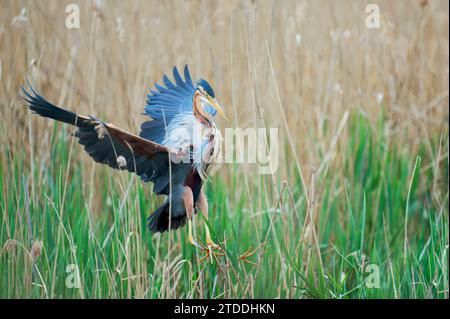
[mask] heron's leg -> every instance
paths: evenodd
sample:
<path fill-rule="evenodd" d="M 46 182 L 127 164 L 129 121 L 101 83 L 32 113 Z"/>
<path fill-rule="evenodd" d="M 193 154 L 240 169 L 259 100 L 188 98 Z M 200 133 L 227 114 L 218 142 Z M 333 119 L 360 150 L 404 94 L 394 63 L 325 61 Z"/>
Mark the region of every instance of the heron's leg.
<path fill-rule="evenodd" d="M 192 219 L 194 206 L 192 189 L 190 187 L 186 186 L 185 186 L 183 194 L 183 199 L 185 207 L 187 217 L 188 221 L 188 237 L 189 243 L 200 248 L 204 248 L 194 239 L 192 232 Z"/>
<path fill-rule="evenodd" d="M 200 191 L 200 193 L 195 205 L 200 211 L 200 212 L 204 214 L 206 220 L 208 220 L 208 203 L 206 197 L 203 192 L 204 191 Z M 214 242 L 211 238 L 209 228 L 207 224 L 205 222 L 206 242 L 207 246 L 212 247 L 210 248 L 217 249 L 221 247 L 215 243 Z"/>

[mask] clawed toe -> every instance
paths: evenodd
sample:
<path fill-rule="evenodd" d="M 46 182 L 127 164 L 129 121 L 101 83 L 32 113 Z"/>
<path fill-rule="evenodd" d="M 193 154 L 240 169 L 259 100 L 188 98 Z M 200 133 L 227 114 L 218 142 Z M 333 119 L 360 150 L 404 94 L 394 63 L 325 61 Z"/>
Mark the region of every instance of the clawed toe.
<path fill-rule="evenodd" d="M 252 247 L 248 248 L 244 253 L 240 255 L 238 259 L 241 261 L 254 265 L 256 265 L 256 263 L 252 261 L 248 260 L 248 258 L 255 254 L 255 252 L 261 247 L 259 246 L 252 250 Z"/>
<path fill-rule="evenodd" d="M 189 239 L 188 239 L 190 244 L 197 247 L 197 248 L 204 249 L 204 246 L 197 241 L 193 236 L 189 235 Z"/>
<path fill-rule="evenodd" d="M 205 253 L 205 255 L 197 262 L 200 263 L 201 263 L 209 258 L 211 262 L 212 264 L 213 262 L 213 257 L 216 258 L 218 257 L 216 256 L 223 256 L 224 254 L 225 253 L 221 252 L 221 247 L 218 245 L 212 242 L 207 240 L 207 245 L 205 246 L 204 244 L 203 249 Z"/>
<path fill-rule="evenodd" d="M 207 247 L 212 249 L 215 250 L 221 250 L 221 246 L 215 243 L 211 240 L 208 240 L 207 238 L 206 243 Z"/>

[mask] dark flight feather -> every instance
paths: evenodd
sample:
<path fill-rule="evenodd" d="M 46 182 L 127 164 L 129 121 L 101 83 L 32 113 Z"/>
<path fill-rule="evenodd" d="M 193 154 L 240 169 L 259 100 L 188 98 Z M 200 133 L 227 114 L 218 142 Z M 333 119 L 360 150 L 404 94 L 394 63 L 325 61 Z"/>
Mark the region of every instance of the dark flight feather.
<path fill-rule="evenodd" d="M 99 163 L 105 164 L 115 169 L 124 170 L 131 172 L 144 177 L 155 184 L 164 182 L 168 184 L 167 173 L 167 169 L 169 158 L 169 151 L 166 147 L 159 144 L 122 130 L 111 124 L 103 122 L 92 117 L 82 116 L 53 105 L 40 95 L 29 83 L 30 93 L 22 87 L 23 97 L 28 104 L 28 108 L 33 112 L 42 116 L 79 127 L 74 134 L 90 157 Z M 161 189 L 167 186 L 164 185 Z"/>

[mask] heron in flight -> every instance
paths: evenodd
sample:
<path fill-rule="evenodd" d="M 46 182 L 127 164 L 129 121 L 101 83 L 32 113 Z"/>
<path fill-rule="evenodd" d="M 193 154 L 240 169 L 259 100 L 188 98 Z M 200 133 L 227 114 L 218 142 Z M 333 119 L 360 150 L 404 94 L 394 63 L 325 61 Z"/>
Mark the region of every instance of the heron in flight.
<path fill-rule="evenodd" d="M 151 119 L 142 124 L 139 136 L 121 129 L 110 123 L 104 122 L 91 116 L 83 116 L 56 106 L 47 101 L 35 88 L 28 83 L 28 90 L 21 88 L 28 108 L 34 113 L 62 122 L 76 126 L 75 136 L 91 158 L 100 163 L 105 164 L 115 169 L 124 170 L 137 174 L 145 182 L 153 182 L 153 193 L 166 196 L 166 202 L 148 217 L 148 229 L 153 232 L 164 232 L 170 229 L 175 230 L 188 223 L 188 239 L 191 244 L 206 249 L 194 237 L 192 231 L 192 217 L 198 210 L 208 219 L 208 204 L 202 186 L 213 163 L 221 156 L 222 136 L 214 120 L 217 114 L 226 117 L 215 97 L 214 91 L 208 82 L 203 79 L 193 83 L 187 64 L 184 69 L 184 80 L 175 66 L 173 70 L 174 83 L 165 74 L 163 78 L 164 85 L 155 84 L 155 89 L 151 89 L 143 112 Z M 206 236 L 206 245 L 210 248 L 220 248 L 211 238 L 208 226 L 205 222 Z"/>

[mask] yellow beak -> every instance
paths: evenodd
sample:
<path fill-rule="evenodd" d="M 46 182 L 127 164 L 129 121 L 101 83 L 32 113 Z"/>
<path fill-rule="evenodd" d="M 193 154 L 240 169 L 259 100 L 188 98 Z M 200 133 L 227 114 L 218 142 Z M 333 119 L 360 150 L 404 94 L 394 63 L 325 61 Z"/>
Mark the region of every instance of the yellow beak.
<path fill-rule="evenodd" d="M 225 115 L 223 110 L 219 104 L 218 103 L 216 99 L 206 94 L 206 97 L 207 99 L 213 107 L 219 114 L 220 115 L 226 120 L 228 120 L 228 119 Z"/>

